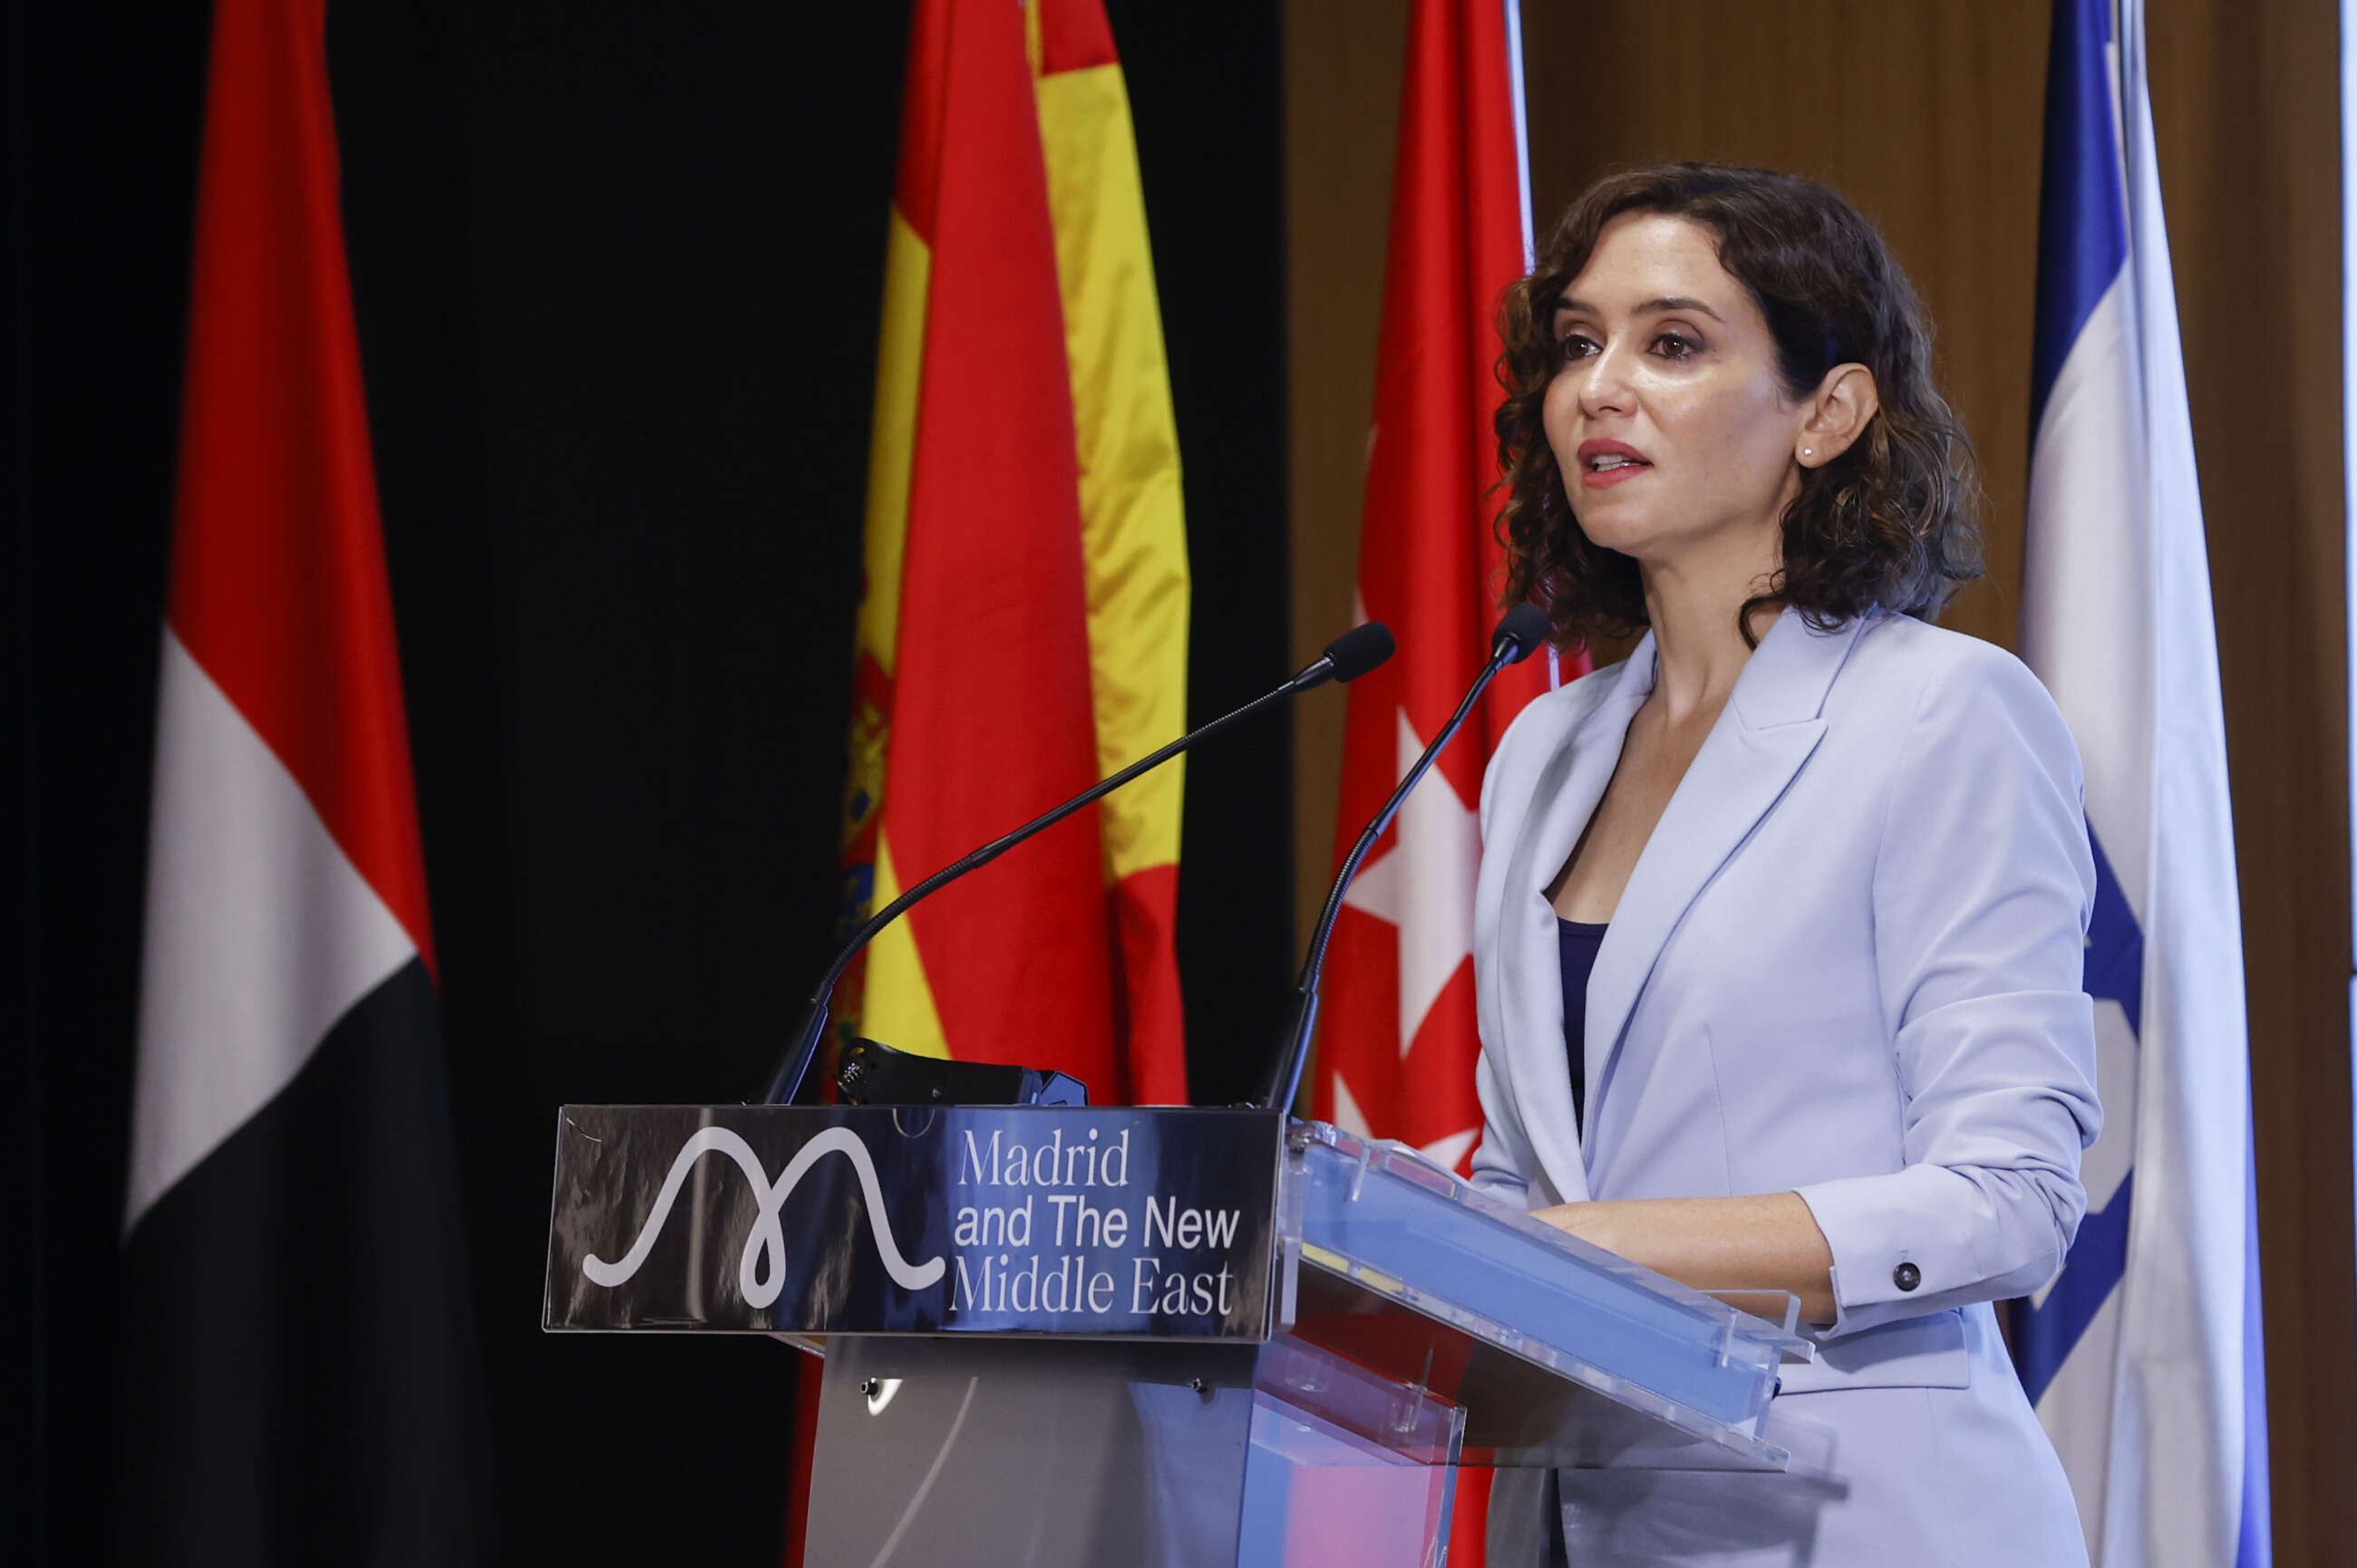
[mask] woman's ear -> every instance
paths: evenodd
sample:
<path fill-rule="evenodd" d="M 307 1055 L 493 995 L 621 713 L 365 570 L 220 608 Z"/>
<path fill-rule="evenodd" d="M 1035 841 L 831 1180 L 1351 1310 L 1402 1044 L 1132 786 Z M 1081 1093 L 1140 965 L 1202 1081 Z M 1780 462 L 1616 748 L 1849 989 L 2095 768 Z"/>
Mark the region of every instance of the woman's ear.
<path fill-rule="evenodd" d="M 1838 365 L 1828 371 L 1816 391 L 1804 403 L 1805 413 L 1796 447 L 1796 459 L 1803 467 L 1819 467 L 1843 454 L 1863 432 L 1879 407 L 1878 392 L 1870 369 L 1856 362 Z"/>

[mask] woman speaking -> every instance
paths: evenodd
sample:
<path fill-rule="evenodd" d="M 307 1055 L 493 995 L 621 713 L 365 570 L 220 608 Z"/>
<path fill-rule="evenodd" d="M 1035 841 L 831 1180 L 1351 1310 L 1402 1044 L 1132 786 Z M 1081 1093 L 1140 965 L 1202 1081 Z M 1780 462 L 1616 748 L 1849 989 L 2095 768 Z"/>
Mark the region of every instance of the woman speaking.
<path fill-rule="evenodd" d="M 1924 312 L 1878 234 L 1836 194 L 1807 181 L 1759 170 L 1677 164 L 1620 173 L 1580 197 L 1505 303 L 1501 439 L 1512 597 L 1547 604 L 1559 643 L 1644 632 L 1632 655 L 1532 704 L 1503 737 L 1484 779 L 1475 945 L 1485 1122 L 1474 1180 L 1574 1234 L 1697 1288 L 1791 1291 L 1821 1346 L 1815 1364 L 1789 1368 L 1762 1432 L 1795 1454 L 1790 1476 L 1564 1471 L 1553 1507 L 1501 1487 L 1491 1527 L 1586 1563 L 2033 1566 L 2086 1562 L 2069 1486 L 2007 1359 L 1991 1302 L 2034 1292 L 2057 1273 L 2084 1208 L 2079 1156 L 2101 1127 L 2081 953 L 2095 886 L 2074 743 L 2044 688 L 2008 653 L 1928 622 L 1979 565 L 1969 448 L 1933 381 Z"/>

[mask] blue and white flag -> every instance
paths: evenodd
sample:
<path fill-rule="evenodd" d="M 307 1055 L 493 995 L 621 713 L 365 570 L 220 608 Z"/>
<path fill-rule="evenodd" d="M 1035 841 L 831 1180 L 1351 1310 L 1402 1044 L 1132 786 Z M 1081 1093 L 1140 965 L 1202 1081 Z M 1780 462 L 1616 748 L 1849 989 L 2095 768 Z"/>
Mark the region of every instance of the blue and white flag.
<path fill-rule="evenodd" d="M 2024 656 L 2052 691 L 2082 748 L 2099 883 L 2084 979 L 2096 1003 L 2100 1090 L 2106 1127 L 2083 1166 L 2089 1209 L 2059 1280 L 2017 1313 L 2015 1350 L 2026 1387 L 2070 1474 L 2096 1568 L 2266 1568 L 2271 1557 L 2242 945 L 2221 693 L 2206 550 L 2147 89 L 2143 0 L 2124 0 L 2115 33 L 2110 0 L 2055 0 L 2047 101 L 2022 636 Z"/>

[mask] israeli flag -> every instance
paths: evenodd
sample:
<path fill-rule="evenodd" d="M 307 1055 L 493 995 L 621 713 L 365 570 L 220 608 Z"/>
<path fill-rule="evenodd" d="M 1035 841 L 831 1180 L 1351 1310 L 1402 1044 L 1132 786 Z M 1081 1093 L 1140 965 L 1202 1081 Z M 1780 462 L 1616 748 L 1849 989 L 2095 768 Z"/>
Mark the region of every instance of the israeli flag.
<path fill-rule="evenodd" d="M 2070 1474 L 2096 1568 L 2264 1568 L 2271 1558 L 2242 946 L 2222 713 L 2205 542 L 2147 81 L 2143 0 L 2123 0 L 2115 31 L 2110 0 L 2055 0 L 2047 101 L 2022 634 L 2024 656 L 2051 690 L 2081 746 L 2099 881 L 2084 981 L 2095 1001 L 2104 1133 L 2083 1166 L 2089 1209 L 2060 1278 L 2016 1313 L 2015 1350 L 2025 1385 Z"/>

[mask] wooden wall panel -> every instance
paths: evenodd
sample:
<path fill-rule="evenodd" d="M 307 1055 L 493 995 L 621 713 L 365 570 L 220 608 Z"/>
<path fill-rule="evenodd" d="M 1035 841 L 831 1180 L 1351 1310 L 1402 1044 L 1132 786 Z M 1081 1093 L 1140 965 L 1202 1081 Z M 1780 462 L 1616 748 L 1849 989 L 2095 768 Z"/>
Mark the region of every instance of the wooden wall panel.
<path fill-rule="evenodd" d="M 1297 668 L 1352 623 L 1359 515 L 1371 419 L 1390 190 L 1407 11 L 1406 0 L 1286 0 L 1285 50 L 1292 639 Z M 1315 925 L 1330 873 L 1345 707 L 1337 690 L 1315 694 L 1294 705 L 1296 933 L 1304 942 Z"/>
<path fill-rule="evenodd" d="M 2287 1565 L 2351 1561 L 2357 1509 L 2344 1458 L 2357 1441 L 2357 1264 L 2352 1264 L 2349 972 L 2350 942 L 2339 358 L 2338 31 L 2331 0 L 2181 0 L 2154 8 L 2152 79 L 2217 596 L 2244 898 L 2270 1351 L 2277 1561 Z M 1975 442 L 1987 493 L 1987 578 L 1962 594 L 1945 623 L 2012 647 L 2018 618 L 2047 9 L 2044 0 L 1523 0 L 1534 208 L 1544 228 L 1593 177 L 1618 164 L 1669 156 L 1755 163 L 1807 174 L 1836 186 L 1878 225 L 1923 295 L 1938 327 L 1940 378 Z M 1349 615 L 1405 0 L 1286 0 L 1294 640 L 1305 658 Z M 1325 881 L 1339 760 L 1340 704 L 1310 703 L 1297 725 L 1297 905 L 1305 926 Z"/>

